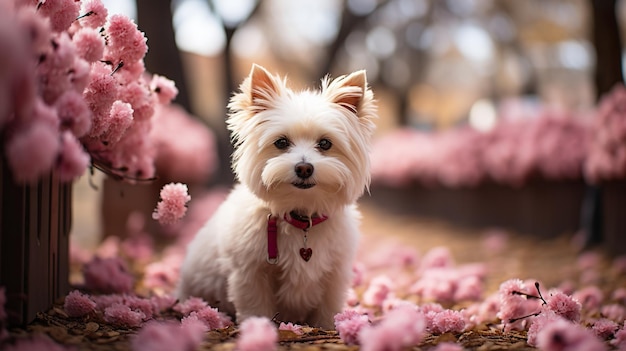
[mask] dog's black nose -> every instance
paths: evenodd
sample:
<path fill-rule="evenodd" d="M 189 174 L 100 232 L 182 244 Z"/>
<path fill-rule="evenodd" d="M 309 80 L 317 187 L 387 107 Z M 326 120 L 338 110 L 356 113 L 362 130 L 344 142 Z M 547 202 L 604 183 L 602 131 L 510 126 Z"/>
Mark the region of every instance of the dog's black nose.
<path fill-rule="evenodd" d="M 314 168 L 312 164 L 305 162 L 300 162 L 295 165 L 295 172 L 298 177 L 304 179 L 308 178 L 313 174 Z"/>

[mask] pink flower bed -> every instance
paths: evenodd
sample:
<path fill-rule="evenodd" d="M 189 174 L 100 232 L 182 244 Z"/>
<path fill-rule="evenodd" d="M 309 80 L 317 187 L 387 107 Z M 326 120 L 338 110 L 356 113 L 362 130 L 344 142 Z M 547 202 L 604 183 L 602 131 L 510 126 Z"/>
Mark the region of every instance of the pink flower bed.
<path fill-rule="evenodd" d="M 380 138 L 374 146 L 372 156 L 372 177 L 374 182 L 398 187 L 416 182 L 426 186 L 471 187 L 487 181 L 519 187 L 533 177 L 540 177 L 546 179 L 580 179 L 583 175 L 583 169 L 590 145 L 592 130 L 590 123 L 577 116 L 562 112 L 546 110 L 539 115 L 531 118 L 503 121 L 490 131 L 482 132 L 466 127 L 440 132 L 425 132 L 408 129 L 393 131 Z"/>

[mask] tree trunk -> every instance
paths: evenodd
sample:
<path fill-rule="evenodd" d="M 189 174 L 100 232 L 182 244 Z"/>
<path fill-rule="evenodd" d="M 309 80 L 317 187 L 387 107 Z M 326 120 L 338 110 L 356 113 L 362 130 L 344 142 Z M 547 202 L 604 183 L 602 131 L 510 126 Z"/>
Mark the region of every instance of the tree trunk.
<path fill-rule="evenodd" d="M 146 68 L 150 73 L 162 75 L 174 81 L 179 92 L 175 102 L 179 104 L 187 110 L 192 112 L 190 102 L 182 61 L 179 51 L 176 44 L 174 30 L 172 22 L 172 16 L 171 3 L 167 1 L 137 0 L 138 25 L 140 30 L 142 30 L 149 39 L 148 44 L 149 49 L 144 60 Z"/>

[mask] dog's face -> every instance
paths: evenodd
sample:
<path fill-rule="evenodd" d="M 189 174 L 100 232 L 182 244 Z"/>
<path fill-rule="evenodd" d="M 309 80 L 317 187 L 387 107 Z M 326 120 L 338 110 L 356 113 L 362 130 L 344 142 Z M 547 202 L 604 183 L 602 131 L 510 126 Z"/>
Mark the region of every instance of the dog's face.
<path fill-rule="evenodd" d="M 369 185 L 370 178 L 369 159 L 369 145 L 374 126 L 372 120 L 377 116 L 372 91 L 367 86 L 365 72 L 361 71 L 333 80 L 322 80 L 322 90 L 295 92 L 286 87 L 285 81 L 268 73 L 264 68 L 254 65 L 250 74 L 241 85 L 241 91 L 233 97 L 229 106 L 231 113 L 227 122 L 235 144 L 233 159 L 233 168 L 238 179 L 247 186 L 258 196 L 269 203 L 274 212 L 286 212 L 296 209 L 310 213 L 328 213 L 338 206 L 342 206 L 355 201 Z"/>

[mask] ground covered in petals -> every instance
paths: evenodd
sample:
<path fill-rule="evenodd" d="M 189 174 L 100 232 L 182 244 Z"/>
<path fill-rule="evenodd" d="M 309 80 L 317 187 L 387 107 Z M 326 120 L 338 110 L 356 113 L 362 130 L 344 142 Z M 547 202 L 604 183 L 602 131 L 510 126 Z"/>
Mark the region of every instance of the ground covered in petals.
<path fill-rule="evenodd" d="M 275 319 L 271 339 L 263 332 L 260 340 L 246 347 L 241 340 L 253 333 L 229 322 L 227 318 L 201 301 L 177 302 L 166 298 L 177 273 L 157 269 L 165 261 L 176 267 L 175 254 L 158 256 L 151 252 L 131 258 L 124 254 L 130 243 L 117 243 L 98 250 L 104 256 L 123 257 L 121 270 L 135 278 L 132 289 L 126 284 L 111 286 L 97 280 L 91 283 L 107 293 L 91 293 L 84 285 L 85 266 L 93 265 L 93 257 L 72 266 L 79 289 L 24 328 L 9 329 L 9 338 L 18 340 L 44 334 L 60 345 L 59 350 L 72 347 L 82 350 L 142 350 L 141 343 L 168 337 L 164 329 L 148 333 L 149 325 L 175 320 L 174 333 L 180 339 L 173 347 L 183 350 L 262 350 L 263 342 L 275 345 L 278 350 L 391 350 L 411 348 L 417 350 L 533 350 L 537 344 L 532 325 L 548 319 L 548 312 L 567 316 L 599 340 L 607 350 L 625 348 L 618 340 L 617 332 L 624 329 L 626 270 L 623 258 L 607 257 L 601 250 L 581 251 L 573 232 L 545 240 L 529 234 L 520 235 L 500 230 L 465 230 L 434 221 L 390 214 L 368 201 L 363 204 L 363 236 L 353 284 L 345 315 L 336 320 L 337 331 L 281 323 L 278 315 Z M 402 306 L 419 306 L 419 318 L 411 317 L 402 325 Z M 386 348 L 363 342 L 365 329 L 369 338 L 377 338 L 388 344 Z M 197 326 L 201 338 L 183 335 Z M 407 344 L 395 342 L 395 334 L 406 338 Z M 540 317 L 515 318 L 541 311 Z M 101 262 L 94 269 L 115 269 Z M 152 305 L 149 313 L 142 304 L 149 300 Z M 539 294 L 546 298 L 548 304 L 542 305 Z M 414 331 L 416 322 L 422 323 L 421 329 Z M 395 310 L 395 317 L 384 318 Z M 534 287 L 534 281 L 540 285 L 539 292 Z M 261 324 L 245 328 L 263 328 Z M 6 345 L 19 346 L 13 340 Z M 543 350 L 552 346 L 543 344 Z"/>

